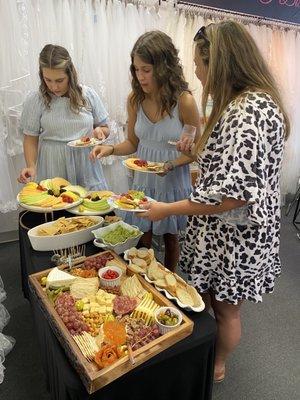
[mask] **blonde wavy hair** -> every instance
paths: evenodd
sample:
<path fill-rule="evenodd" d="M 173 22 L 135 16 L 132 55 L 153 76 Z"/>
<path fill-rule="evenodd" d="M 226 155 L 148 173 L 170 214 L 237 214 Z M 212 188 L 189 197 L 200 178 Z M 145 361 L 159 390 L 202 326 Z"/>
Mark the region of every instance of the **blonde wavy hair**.
<path fill-rule="evenodd" d="M 79 113 L 81 108 L 87 106 L 87 102 L 83 95 L 81 86 L 78 83 L 77 73 L 74 66 L 71 58 L 68 52 L 64 47 L 56 45 L 50 44 L 46 44 L 40 53 L 39 58 L 39 62 L 40 90 L 47 108 L 50 108 L 51 96 L 43 77 L 42 68 L 57 69 L 63 69 L 68 76 L 69 80 L 68 96 L 70 100 L 70 106 L 71 110 L 75 113 Z"/>
<path fill-rule="evenodd" d="M 284 118 L 286 138 L 288 137 L 290 130 L 290 125 L 289 120 L 276 84 L 255 42 L 244 26 L 231 20 L 209 25 L 205 28 L 201 28 L 195 37 L 196 48 L 203 62 L 207 67 L 207 80 L 203 89 L 202 104 L 204 117 L 209 94 L 213 99 L 213 106 L 202 135 L 196 145 L 195 150 L 198 154 L 202 151 L 215 126 L 230 102 L 239 96 L 243 98 L 242 93 L 250 90 L 262 92 L 269 94 L 282 112 Z"/>
<path fill-rule="evenodd" d="M 132 87 L 133 93 L 131 97 L 131 105 L 140 105 L 145 98 L 145 95 L 137 78 L 134 65 L 134 57 L 138 55 L 145 63 L 153 65 L 153 74 L 157 84 L 159 92 L 161 105 L 161 116 L 166 111 L 171 117 L 171 110 L 175 107 L 182 92 L 189 91 L 188 84 L 185 80 L 181 63 L 178 55 L 178 51 L 175 47 L 170 37 L 166 34 L 158 30 L 147 32 L 139 37 L 132 50 L 131 55 L 131 64 L 130 69 L 132 77 Z"/>

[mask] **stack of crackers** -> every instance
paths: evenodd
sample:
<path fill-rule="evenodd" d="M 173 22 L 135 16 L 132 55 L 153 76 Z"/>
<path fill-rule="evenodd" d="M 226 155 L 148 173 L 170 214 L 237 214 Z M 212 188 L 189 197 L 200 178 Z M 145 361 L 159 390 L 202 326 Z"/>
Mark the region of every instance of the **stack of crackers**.
<path fill-rule="evenodd" d="M 98 223 L 95 219 L 88 217 L 77 217 L 67 218 L 63 217 L 58 219 L 53 223 L 46 226 L 41 227 L 38 231 L 38 236 L 51 236 L 63 234 L 81 230 L 94 225 Z"/>

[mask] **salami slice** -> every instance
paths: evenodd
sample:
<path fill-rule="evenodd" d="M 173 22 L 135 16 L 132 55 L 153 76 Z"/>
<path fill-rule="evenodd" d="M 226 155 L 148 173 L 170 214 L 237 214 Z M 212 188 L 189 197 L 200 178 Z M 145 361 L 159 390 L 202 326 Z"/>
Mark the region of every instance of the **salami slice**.
<path fill-rule="evenodd" d="M 116 314 L 119 315 L 127 314 L 131 312 L 136 308 L 137 304 L 137 300 L 128 296 L 116 296 L 113 301 L 113 308 Z"/>

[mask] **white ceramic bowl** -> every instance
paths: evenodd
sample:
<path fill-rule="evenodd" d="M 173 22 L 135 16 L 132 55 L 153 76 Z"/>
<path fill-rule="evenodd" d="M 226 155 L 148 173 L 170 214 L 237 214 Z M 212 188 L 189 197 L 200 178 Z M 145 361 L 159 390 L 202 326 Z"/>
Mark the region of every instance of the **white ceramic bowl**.
<path fill-rule="evenodd" d="M 154 312 L 155 321 L 159 328 L 159 330 L 162 335 L 175 329 L 180 326 L 180 325 L 182 321 L 182 314 L 180 311 L 173 307 L 169 307 L 165 306 L 167 307 L 161 307 Z M 176 325 L 165 325 L 158 321 L 158 315 L 162 313 L 165 313 L 168 309 L 178 317 L 178 321 Z"/>
<path fill-rule="evenodd" d="M 32 246 L 34 250 L 41 251 L 46 251 L 57 250 L 66 248 L 86 243 L 92 240 L 93 238 L 92 230 L 99 227 L 103 224 L 104 220 L 101 216 L 90 216 L 88 217 L 96 221 L 95 225 L 88 227 L 84 229 L 72 232 L 51 236 L 39 236 L 38 231 L 40 228 L 50 226 L 54 221 L 39 225 L 33 228 L 28 231 L 28 236 Z M 76 218 L 75 216 L 70 218 Z"/>
<path fill-rule="evenodd" d="M 110 287 L 119 286 L 120 284 L 122 272 L 121 268 L 120 268 L 116 266 L 109 266 L 101 268 L 98 270 L 98 274 L 100 279 L 100 283 L 102 287 Z M 114 279 L 106 279 L 102 276 L 109 270 L 112 270 L 118 273 L 118 277 Z"/>
<path fill-rule="evenodd" d="M 115 253 L 120 254 L 126 250 L 132 247 L 136 246 L 140 238 L 143 234 L 138 227 L 128 224 L 123 221 L 119 221 L 93 231 L 91 232 L 95 235 L 94 245 L 101 248 L 112 249 Z M 138 229 L 138 235 L 134 237 L 131 237 L 124 241 L 113 245 L 105 241 L 102 237 L 107 233 L 115 229 L 119 225 L 120 225 L 129 230 Z"/>

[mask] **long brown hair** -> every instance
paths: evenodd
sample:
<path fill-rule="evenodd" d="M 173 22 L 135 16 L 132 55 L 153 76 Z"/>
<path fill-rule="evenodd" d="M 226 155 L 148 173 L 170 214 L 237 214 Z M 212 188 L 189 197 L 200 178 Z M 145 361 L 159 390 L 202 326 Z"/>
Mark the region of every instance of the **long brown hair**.
<path fill-rule="evenodd" d="M 139 37 L 132 50 L 131 55 L 131 64 L 130 69 L 132 77 L 132 85 L 133 93 L 131 97 L 131 105 L 140 105 L 145 98 L 145 94 L 142 89 L 137 79 L 134 64 L 134 57 L 138 55 L 145 63 L 153 65 L 153 74 L 158 86 L 161 105 L 161 114 L 167 112 L 171 117 L 171 111 L 177 103 L 179 97 L 183 91 L 189 91 L 188 84 L 185 80 L 181 63 L 178 56 L 178 52 L 169 36 L 159 30 L 147 32 Z"/>
<path fill-rule="evenodd" d="M 83 95 L 81 86 L 78 83 L 77 73 L 74 66 L 71 58 L 67 50 L 63 47 L 56 45 L 50 44 L 46 44 L 40 53 L 39 58 L 39 66 L 40 86 L 40 90 L 44 100 L 46 107 L 50 108 L 51 97 L 49 90 L 46 85 L 43 77 L 42 68 L 57 69 L 63 69 L 68 76 L 69 82 L 68 96 L 70 99 L 70 107 L 73 112 L 78 113 L 81 107 L 85 107 L 87 104 L 87 102 Z"/>
<path fill-rule="evenodd" d="M 213 99 L 213 107 L 201 137 L 196 145 L 196 152 L 202 151 L 214 127 L 230 102 L 248 90 L 259 91 L 269 94 L 273 100 L 278 106 L 284 117 L 286 137 L 288 137 L 290 129 L 289 119 L 286 112 L 276 84 L 255 42 L 243 25 L 233 21 L 226 21 L 215 24 L 211 24 L 204 29 L 204 34 L 195 37 L 196 49 L 208 69 L 206 83 L 203 89 L 202 106 L 204 115 L 209 94 Z"/>

